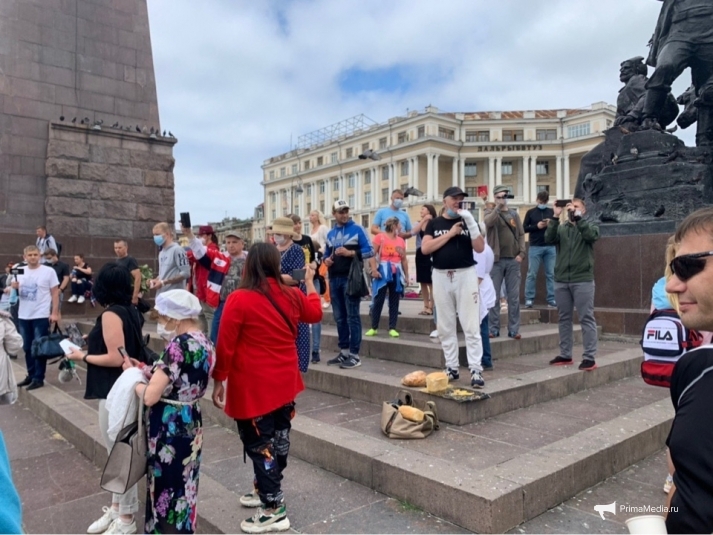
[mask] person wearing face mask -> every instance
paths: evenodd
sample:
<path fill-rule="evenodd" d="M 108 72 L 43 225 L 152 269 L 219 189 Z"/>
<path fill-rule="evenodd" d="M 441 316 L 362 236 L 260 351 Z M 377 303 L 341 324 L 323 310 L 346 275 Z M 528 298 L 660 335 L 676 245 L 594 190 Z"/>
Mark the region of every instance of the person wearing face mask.
<path fill-rule="evenodd" d="M 443 202 L 445 209 L 444 214 L 428 222 L 421 246 L 423 254 L 432 256 L 433 266 L 433 295 L 438 315 L 437 329 L 445 357 L 445 372 L 451 380 L 459 380 L 459 353 L 456 318 L 460 321 L 465 337 L 467 358 L 472 387 L 481 388 L 485 385 L 482 375 L 483 346 L 480 330 L 481 325 L 479 279 L 473 252 L 482 253 L 485 249 L 485 243 L 477 223 L 471 213 L 459 206 L 466 194 L 456 186 L 445 189 Z"/>
<path fill-rule="evenodd" d="M 201 304 L 202 310 L 200 317 L 203 327 L 209 338 L 213 340 L 212 331 L 215 312 L 220 303 L 220 293 L 224 278 L 230 267 L 230 257 L 222 252 L 218 245 L 218 239 L 211 225 L 199 226 L 198 237 L 194 236 L 191 228 L 182 228 L 183 235 L 189 239 L 189 250 L 188 255 L 189 263 L 194 266 L 195 272 L 194 292 Z"/>
<path fill-rule="evenodd" d="M 154 243 L 161 248 L 159 254 L 159 277 L 149 281 L 149 287 L 156 290 L 156 296 L 167 290 L 176 289 L 186 289 L 186 282 L 190 276 L 190 267 L 187 255 L 181 246 L 174 241 L 173 234 L 171 227 L 168 223 L 162 222 L 155 225 L 153 229 L 153 233 Z"/>
<path fill-rule="evenodd" d="M 508 336 L 517 340 L 521 338 L 519 331 L 520 325 L 520 305 L 519 298 L 521 278 L 521 263 L 524 258 L 525 250 L 524 229 L 517 211 L 508 207 L 507 200 L 509 193 L 509 186 L 499 185 L 494 190 L 495 208 L 484 210 L 484 220 L 487 230 L 487 240 L 494 253 L 494 263 L 491 276 L 495 288 L 499 290 L 504 280 L 508 299 Z M 501 308 L 498 304 L 490 309 L 489 318 L 490 338 L 500 337 L 500 320 Z"/>
<path fill-rule="evenodd" d="M 576 307 L 582 330 L 584 350 L 580 370 L 590 371 L 596 369 L 595 356 L 597 349 L 597 327 L 594 315 L 594 295 L 595 291 L 594 272 L 594 245 L 599 237 L 599 227 L 583 218 L 586 210 L 583 200 L 575 198 L 563 209 L 555 205 L 553 218 L 549 221 L 545 235 L 545 243 L 556 246 L 557 254 L 554 273 L 555 283 L 555 295 L 559 319 L 560 355 L 549 361 L 549 365 L 572 365 L 573 325 L 572 318 L 574 309 Z"/>
<path fill-rule="evenodd" d="M 401 210 L 404 204 L 404 194 L 399 188 L 392 192 L 390 206 L 381 208 L 377 211 L 374 217 L 373 223 L 370 230 L 372 235 L 376 236 L 385 231 L 386 221 L 390 218 L 394 217 L 398 218 L 401 225 L 401 229 L 399 233 L 399 237 L 405 239 L 412 237 L 412 226 L 407 213 Z"/>
<path fill-rule="evenodd" d="M 544 189 L 537 194 L 537 206 L 526 213 L 523 225 L 525 233 L 529 233 L 528 268 L 525 286 L 525 308 L 533 308 L 536 291 L 536 280 L 540 265 L 544 263 L 547 293 L 547 302 L 550 307 L 556 307 L 554 291 L 554 270 L 556 251 L 554 246 L 546 244 L 544 237 L 548 222 L 553 216 L 553 209 L 548 206 L 549 194 Z"/>
<path fill-rule="evenodd" d="M 66 357 L 86 367 L 87 373 L 84 399 L 99 399 L 98 416 L 99 429 L 108 452 L 111 452 L 114 442 L 109 436 L 109 412 L 106 407 L 106 399 L 114 384 L 121 375 L 124 359 L 118 349 L 123 347 L 128 356 L 138 363 L 143 359 L 138 312 L 131 302 L 133 294 L 133 279 L 126 268 L 115 263 L 108 263 L 100 270 L 93 287 L 94 297 L 104 309 L 87 338 L 87 352 L 77 349 Z M 102 516 L 90 525 L 86 532 L 91 534 L 108 533 L 137 533 L 135 518 L 139 505 L 137 485 L 133 485 L 125 494 L 113 494 L 111 507 L 104 507 Z"/>

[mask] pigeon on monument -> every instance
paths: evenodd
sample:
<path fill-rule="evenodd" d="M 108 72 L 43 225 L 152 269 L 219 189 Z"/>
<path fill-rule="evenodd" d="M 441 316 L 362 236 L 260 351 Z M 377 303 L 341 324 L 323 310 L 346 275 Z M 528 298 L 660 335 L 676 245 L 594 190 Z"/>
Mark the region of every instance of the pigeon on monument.
<path fill-rule="evenodd" d="M 70 121 L 74 124 L 76 123 L 77 117 L 75 117 Z"/>
<path fill-rule="evenodd" d="M 146 134 L 148 133 L 148 129 L 147 129 L 146 125 L 144 125 L 141 131 L 142 133 Z"/>
<path fill-rule="evenodd" d="M 141 129 L 137 124 L 135 128 L 136 132 L 141 133 Z"/>
<path fill-rule="evenodd" d="M 175 139 L 175 137 L 169 130 L 168 135 L 169 137 Z"/>
<path fill-rule="evenodd" d="M 59 120 L 63 122 L 65 119 L 65 118 L 62 114 L 59 119 Z"/>
<path fill-rule="evenodd" d="M 155 130 L 156 129 L 152 126 L 149 131 L 150 134 L 154 134 Z"/>
<path fill-rule="evenodd" d="M 119 122 L 118 121 L 114 123 L 111 127 L 112 128 L 120 128 Z"/>
<path fill-rule="evenodd" d="M 167 132 L 165 131 L 167 130 L 164 130 L 162 135 L 164 136 L 162 137 L 166 137 Z"/>

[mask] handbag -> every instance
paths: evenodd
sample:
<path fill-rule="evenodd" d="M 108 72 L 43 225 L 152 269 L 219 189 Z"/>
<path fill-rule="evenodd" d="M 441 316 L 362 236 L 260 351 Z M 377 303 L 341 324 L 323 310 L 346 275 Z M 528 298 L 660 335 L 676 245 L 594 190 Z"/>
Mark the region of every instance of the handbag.
<path fill-rule="evenodd" d="M 423 402 L 413 400 L 412 395 L 408 391 L 402 390 L 395 401 L 383 402 L 381 418 L 381 430 L 388 438 L 397 439 L 419 439 L 428 437 L 435 430 L 439 429 L 439 422 L 435 402 L 431 401 Z M 423 410 L 425 418 L 422 422 L 414 422 L 403 417 L 399 411 L 399 407 L 403 405 L 411 406 Z"/>
<path fill-rule="evenodd" d="M 54 328 L 51 334 L 38 338 L 32 342 L 31 353 L 34 358 L 40 360 L 48 360 L 64 356 L 65 352 L 59 343 L 67 337 L 61 332 L 58 324 L 56 322 Z"/>
<path fill-rule="evenodd" d="M 117 494 L 124 494 L 146 474 L 147 468 L 147 447 L 146 430 L 143 420 L 144 401 L 142 396 L 139 402 L 137 421 L 124 426 L 128 412 L 122 423 L 122 427 L 117 436 L 102 473 L 100 487 L 105 490 Z"/>
<path fill-rule="evenodd" d="M 369 288 L 364 275 L 363 263 L 361 259 L 361 254 L 357 253 L 353 258 L 350 268 L 347 281 L 346 292 L 347 296 L 355 298 L 362 298 L 369 295 Z"/>

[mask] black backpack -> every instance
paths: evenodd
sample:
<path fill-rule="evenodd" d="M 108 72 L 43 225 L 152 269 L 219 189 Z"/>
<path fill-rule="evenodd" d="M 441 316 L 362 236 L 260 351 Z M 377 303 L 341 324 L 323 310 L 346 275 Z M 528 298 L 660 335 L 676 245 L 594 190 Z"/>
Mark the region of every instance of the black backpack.
<path fill-rule="evenodd" d="M 58 241 L 55 238 L 55 242 L 57 249 L 56 248 L 58 258 L 61 257 L 62 248 L 63 248 L 62 244 Z M 46 240 L 53 236 L 51 234 L 47 234 Z"/>

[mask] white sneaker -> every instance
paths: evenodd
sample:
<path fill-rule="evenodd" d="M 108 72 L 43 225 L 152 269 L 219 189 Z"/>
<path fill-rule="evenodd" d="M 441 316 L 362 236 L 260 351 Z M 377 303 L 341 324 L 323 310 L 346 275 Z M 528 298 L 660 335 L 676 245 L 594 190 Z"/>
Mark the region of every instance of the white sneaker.
<path fill-rule="evenodd" d="M 431 337 L 429 338 L 438 338 L 438 333 L 437 329 L 431 332 L 429 336 Z"/>
<path fill-rule="evenodd" d="M 82 295 L 81 297 L 80 295 L 77 301 L 78 304 L 81 304 L 85 302 L 85 297 Z"/>
<path fill-rule="evenodd" d="M 68 303 L 73 303 L 77 302 L 79 296 L 73 295 L 68 299 Z"/>
<path fill-rule="evenodd" d="M 326 310 L 326 309 L 330 308 L 331 304 L 327 302 L 325 302 L 322 304 L 322 308 Z"/>
<path fill-rule="evenodd" d="M 135 520 L 128 524 L 124 522 L 119 518 L 115 518 L 104 533 L 107 534 L 133 534 L 137 533 L 137 529 Z"/>
<path fill-rule="evenodd" d="M 87 533 L 92 534 L 99 534 L 104 533 L 114 520 L 118 518 L 119 514 L 113 508 L 104 506 L 102 509 L 104 513 L 102 517 L 96 521 L 91 524 L 87 530 Z"/>
<path fill-rule="evenodd" d="M 253 489 L 250 493 L 242 495 L 239 500 L 241 504 L 245 507 L 251 508 L 264 506 L 260 499 L 257 490 Z"/>

